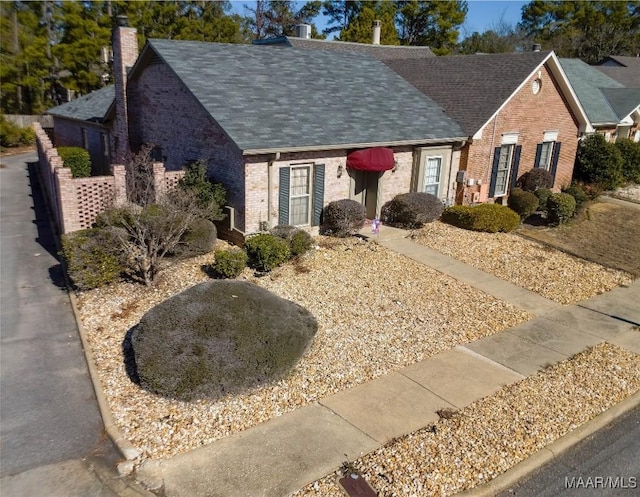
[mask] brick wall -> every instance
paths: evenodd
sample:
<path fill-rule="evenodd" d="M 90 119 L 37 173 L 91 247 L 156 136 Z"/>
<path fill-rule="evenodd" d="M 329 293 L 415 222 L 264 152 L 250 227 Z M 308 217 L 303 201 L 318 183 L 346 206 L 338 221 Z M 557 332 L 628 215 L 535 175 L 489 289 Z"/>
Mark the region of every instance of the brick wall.
<path fill-rule="evenodd" d="M 106 176 L 94 176 L 87 178 L 73 178 L 70 168 L 63 167 L 63 163 L 52 143 L 40 125 L 35 122 L 34 127 L 39 158 L 39 170 L 41 182 L 51 208 L 55 222 L 60 233 L 66 233 L 91 227 L 98 214 L 112 205 L 126 201 L 125 173 L 124 166 L 116 165 L 112 167 L 112 175 Z"/>
<path fill-rule="evenodd" d="M 81 123 L 77 121 L 58 117 L 54 117 L 54 135 L 53 142 L 56 147 L 65 146 L 75 146 L 84 148 L 82 130 L 85 129 L 87 140 L 86 149 L 89 153 L 91 157 L 92 167 L 92 175 L 109 174 L 111 161 L 110 159 L 109 150 L 105 151 L 103 147 L 103 135 L 106 135 L 108 140 L 110 132 L 108 128 L 99 124 L 86 121 Z"/>
<path fill-rule="evenodd" d="M 482 129 L 482 136 L 466 146 L 461 158 L 461 169 L 467 169 L 467 178 L 480 179 L 482 184 L 464 188 L 464 197 L 458 195 L 458 202 L 470 203 L 473 192 L 479 192 L 481 201 L 488 200 L 488 190 L 495 148 L 500 146 L 503 133 L 518 133 L 518 143 L 522 148 L 518 172 L 518 177 L 534 167 L 536 146 L 543 141 L 544 131 L 559 131 L 558 141 L 562 143 L 554 185 L 555 191 L 571 183 L 578 142 L 578 125 L 553 77 L 545 65 L 541 70 L 542 87 L 539 93 L 534 95 L 531 88 L 532 83 L 539 75 L 533 75 L 498 114 Z"/>
<path fill-rule="evenodd" d="M 169 68 L 162 61 L 152 61 L 128 84 L 129 112 L 131 145 L 133 149 L 145 144 L 152 144 L 158 147 L 166 168 L 171 171 L 180 170 L 190 162 L 201 160 L 206 162 L 209 176 L 216 182 L 222 183 L 227 191 L 227 203 L 236 210 L 236 226 L 241 230 L 245 230 L 245 196 L 244 169 L 242 153 Z"/>
<path fill-rule="evenodd" d="M 330 202 L 351 197 L 352 179 L 350 173 L 346 168 L 347 150 L 292 153 L 285 153 L 269 167 L 269 162 L 274 156 L 253 156 L 245 158 L 246 192 L 245 202 L 246 208 L 246 234 L 260 231 L 260 222 L 265 222 L 271 227 L 278 224 L 279 199 L 279 168 L 300 164 L 325 164 L 324 206 Z M 386 171 L 382 176 L 379 206 L 381 206 L 396 195 L 410 191 L 413 162 L 413 147 L 398 147 L 394 149 L 397 166 L 396 172 Z M 268 185 L 269 170 L 271 174 L 272 193 L 271 200 L 271 209 L 269 214 Z M 338 177 L 338 166 L 342 166 L 342 175 Z"/>

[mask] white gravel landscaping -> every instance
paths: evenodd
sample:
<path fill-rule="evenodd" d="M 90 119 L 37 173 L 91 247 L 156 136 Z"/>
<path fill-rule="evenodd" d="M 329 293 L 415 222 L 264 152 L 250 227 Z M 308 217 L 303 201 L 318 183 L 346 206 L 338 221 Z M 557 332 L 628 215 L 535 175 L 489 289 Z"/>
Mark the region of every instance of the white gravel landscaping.
<path fill-rule="evenodd" d="M 420 496 L 448 496 L 480 485 L 499 475 L 545 446 L 556 440 L 631 395 L 640 390 L 640 355 L 603 343 L 510 386 L 504 387 L 494 395 L 480 400 L 459 411 L 451 419 L 441 419 L 433 426 L 400 438 L 377 450 L 351 463 L 358 470 L 380 495 L 391 497 Z M 293 495 L 297 497 L 341 497 L 345 495 L 338 486 L 337 479 L 343 475 L 338 471 L 305 487 Z"/>
<path fill-rule="evenodd" d="M 426 225 L 422 228 L 411 233 L 411 239 L 417 242 L 540 295 L 561 304 L 573 304 L 622 285 L 628 285 L 632 280 L 632 276 L 627 273 L 598 265 L 524 238 L 513 233 L 487 233 L 464 230 L 438 221 Z"/>
<path fill-rule="evenodd" d="M 267 276 L 258 278 L 248 269 L 240 276 L 308 309 L 318 319 L 319 329 L 310 349 L 286 378 L 239 395 L 230 395 L 214 401 L 205 398 L 189 403 L 163 398 L 140 389 L 126 374 L 121 346 L 128 330 L 135 326 L 147 310 L 171 296 L 208 278 L 201 266 L 213 261 L 213 254 L 182 262 L 162 273 L 154 286 L 146 288 L 137 284 L 123 282 L 79 294 L 80 315 L 91 345 L 104 390 L 116 423 L 124 435 L 142 454 L 141 459 L 166 458 L 204 445 L 325 397 L 454 347 L 514 326 L 533 317 L 526 312 L 374 243 L 360 240 L 317 237 L 319 246 L 297 261 L 276 269 Z M 582 295 L 603 291 L 600 279 L 584 279 Z M 541 258 L 551 256 L 548 248 L 532 246 L 521 258 Z M 581 268 L 580 264 L 567 266 L 560 275 L 565 285 L 577 279 L 571 272 Z M 448 244 L 464 246 L 468 242 L 464 237 L 452 236 Z M 504 248 L 520 249 L 508 239 L 508 243 Z"/>
<path fill-rule="evenodd" d="M 80 294 L 78 299 L 81 317 L 94 353 L 96 363 L 115 421 L 124 434 L 142 453 L 144 458 L 165 458 L 194 448 L 248 428 L 268 419 L 456 346 L 513 326 L 532 317 L 525 312 L 376 244 L 355 239 L 341 240 L 320 237 L 320 248 L 309 253 L 300 261 L 274 270 L 269 276 L 257 278 L 247 269 L 241 276 L 307 308 L 318 319 L 319 329 L 311 347 L 289 376 L 277 383 L 213 401 L 204 399 L 188 403 L 163 398 L 143 391 L 127 377 L 123 362 L 122 345 L 125 335 L 153 305 L 190 286 L 207 279 L 200 265 L 212 261 L 213 254 L 184 262 L 161 275 L 155 286 L 148 288 L 124 282 Z"/>

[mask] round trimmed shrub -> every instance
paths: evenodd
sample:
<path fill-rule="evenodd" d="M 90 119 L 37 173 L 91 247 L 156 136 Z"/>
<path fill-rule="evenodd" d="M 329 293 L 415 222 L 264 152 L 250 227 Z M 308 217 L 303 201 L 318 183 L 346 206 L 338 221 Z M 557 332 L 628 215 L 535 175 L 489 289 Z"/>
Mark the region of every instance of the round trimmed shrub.
<path fill-rule="evenodd" d="M 280 379 L 292 369 L 309 346 L 317 330 L 317 320 L 304 308 L 249 282 L 226 280 L 217 280 L 199 284 L 159 304 L 146 313 L 130 335 L 130 343 L 135 361 L 135 376 L 142 387 L 156 394 L 185 401 L 206 398 L 210 399 L 237 392 Z"/>
<path fill-rule="evenodd" d="M 537 197 L 539 201 L 538 209 L 543 212 L 547 212 L 547 201 L 549 197 L 553 192 L 547 188 L 538 188 L 534 193 Z"/>
<path fill-rule="evenodd" d="M 520 218 L 518 214 L 508 207 L 496 204 L 481 204 L 476 206 L 453 206 L 444 210 L 442 217 L 442 221 L 464 229 L 494 233 L 497 232 L 508 232 L 517 228 L 520 224 Z"/>
<path fill-rule="evenodd" d="M 321 233 L 327 235 L 339 237 L 347 237 L 355 234 L 363 227 L 366 220 L 366 210 L 365 206 L 356 201 L 348 199 L 344 199 L 331 202 L 323 208 Z"/>
<path fill-rule="evenodd" d="M 91 176 L 91 159 L 88 151 L 80 147 L 58 147 L 57 150 L 60 157 L 62 158 L 64 167 L 70 168 L 74 178 L 85 177 Z"/>
<path fill-rule="evenodd" d="M 99 287 L 117 280 L 123 271 L 122 257 L 120 249 L 121 242 L 116 231 L 108 228 L 92 228 L 62 235 L 61 239 L 62 245 L 62 250 L 66 263 L 68 274 L 75 286 L 81 290 L 86 290 Z"/>
<path fill-rule="evenodd" d="M 589 196 L 581 186 L 576 184 L 574 184 L 563 190 L 563 193 L 566 193 L 574 197 L 576 204 L 576 211 L 584 204 L 589 200 Z"/>
<path fill-rule="evenodd" d="M 267 272 L 287 261 L 290 257 L 291 253 L 288 242 L 270 233 L 264 233 L 249 237 L 245 241 L 245 249 L 248 256 L 249 266 L 258 271 Z"/>
<path fill-rule="evenodd" d="M 548 213 L 547 218 L 550 225 L 559 225 L 564 223 L 573 216 L 576 208 L 576 202 L 574 197 L 567 193 L 554 193 L 547 199 L 547 209 Z"/>
<path fill-rule="evenodd" d="M 381 214 L 382 221 L 386 224 L 398 227 L 411 229 L 420 227 L 427 223 L 432 222 L 440 217 L 444 209 L 442 201 L 434 195 L 422 192 L 411 192 L 398 195 L 388 202 L 382 207 Z"/>
<path fill-rule="evenodd" d="M 246 252 L 238 248 L 230 250 L 218 250 L 214 251 L 215 261 L 211 266 L 211 268 L 219 277 L 226 278 L 235 278 L 241 274 L 241 273 L 247 265 L 248 258 Z"/>
<path fill-rule="evenodd" d="M 597 134 L 593 134 L 588 136 L 581 141 L 578 148 L 576 166 L 574 172 L 575 178 L 586 183 L 593 183 L 601 185 L 604 189 L 614 189 L 622 184 L 624 180 L 622 171 L 623 169 L 623 157 L 616 145 L 612 143 L 607 142 L 604 136 Z"/>
<path fill-rule="evenodd" d="M 210 220 L 201 218 L 196 218 L 189 226 L 181 238 L 180 243 L 176 251 L 176 255 L 187 256 L 187 257 L 207 254 L 212 251 L 217 239 L 217 230 L 215 226 Z"/>
<path fill-rule="evenodd" d="M 521 219 L 525 219 L 534 213 L 538 207 L 539 203 L 539 199 L 534 193 L 517 188 L 514 188 L 510 193 L 507 202 L 507 206 L 517 213 Z"/>
<path fill-rule="evenodd" d="M 304 254 L 313 246 L 313 240 L 310 234 L 306 230 L 289 225 L 277 225 L 270 230 L 270 233 L 287 241 L 289 245 L 291 256 L 294 257 Z"/>
<path fill-rule="evenodd" d="M 552 178 L 550 172 L 545 169 L 535 168 L 526 172 L 518 179 L 517 184 L 522 190 L 526 191 L 533 192 L 541 188 L 552 188 Z"/>

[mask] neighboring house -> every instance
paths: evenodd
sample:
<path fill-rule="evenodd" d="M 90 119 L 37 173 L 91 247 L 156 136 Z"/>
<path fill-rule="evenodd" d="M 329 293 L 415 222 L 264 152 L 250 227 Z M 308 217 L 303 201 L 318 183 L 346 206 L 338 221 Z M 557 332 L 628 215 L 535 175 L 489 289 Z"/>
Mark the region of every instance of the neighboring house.
<path fill-rule="evenodd" d="M 636 88 L 640 87 L 640 57 L 622 56 L 611 56 L 605 58 L 595 66 L 598 70 L 613 79 L 617 81 L 626 87 L 632 88 Z"/>
<path fill-rule="evenodd" d="M 561 58 L 560 62 L 578 97 L 582 104 L 593 127 L 597 132 L 604 135 L 608 141 L 615 141 L 619 138 L 630 138 L 640 142 L 640 80 L 637 88 L 625 88 L 623 84 L 613 79 L 602 72 L 598 66 L 591 66 L 578 59 Z"/>
<path fill-rule="evenodd" d="M 92 175 L 101 175 L 109 173 L 111 162 L 111 155 L 110 134 L 111 128 L 110 111 L 113 104 L 115 95 L 114 86 L 109 86 L 48 110 L 47 113 L 53 117 L 54 128 L 53 141 L 56 146 L 75 146 L 84 148 L 89 152 L 92 162 Z"/>
<path fill-rule="evenodd" d="M 459 179 L 456 203 L 465 204 L 490 201 L 503 203 L 521 175 L 535 167 L 549 170 L 553 178 L 553 188 L 557 190 L 571 183 L 579 135 L 593 131 L 585 112 L 569 83 L 554 53 L 535 51 L 521 53 L 452 56 L 428 58 L 417 60 L 384 60 L 386 64 L 442 107 L 447 114 L 460 124 L 469 139 L 462 151 Z"/>
<path fill-rule="evenodd" d="M 398 59 L 398 60 L 435 57 L 435 55 L 428 46 L 412 46 L 390 45 L 369 44 L 350 42 L 344 42 L 329 40 L 322 40 L 307 38 L 283 36 L 254 41 L 254 45 L 264 45 L 286 47 L 331 50 L 341 52 L 369 55 L 381 60 Z"/>
<path fill-rule="evenodd" d="M 452 196 L 459 155 L 454 148 L 466 140 L 466 134 L 440 107 L 375 58 L 363 55 L 321 50 L 288 49 L 282 50 L 259 46 L 161 40 L 149 40 L 128 76 L 127 93 L 130 144 L 133 150 L 145 143 L 155 144 L 155 152 L 169 170 L 176 170 L 195 160 L 207 160 L 210 176 L 226 186 L 234 225 L 237 231 L 248 234 L 280 223 L 311 227 L 319 224 L 322 208 L 330 201 L 351 197 L 365 205 L 370 218 L 378 217 L 382 205 L 399 193 L 426 189 L 445 201 Z"/>

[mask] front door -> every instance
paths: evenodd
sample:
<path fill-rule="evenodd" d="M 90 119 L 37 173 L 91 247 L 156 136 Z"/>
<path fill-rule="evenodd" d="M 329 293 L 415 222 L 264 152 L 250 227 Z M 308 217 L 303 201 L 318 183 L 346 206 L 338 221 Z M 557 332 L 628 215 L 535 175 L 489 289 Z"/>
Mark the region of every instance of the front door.
<path fill-rule="evenodd" d="M 374 219 L 378 217 L 379 209 L 378 200 L 379 202 L 379 184 L 382 173 L 376 172 L 357 170 L 353 170 L 352 181 L 353 187 L 352 194 L 352 198 L 365 206 L 366 210 L 367 219 Z"/>

